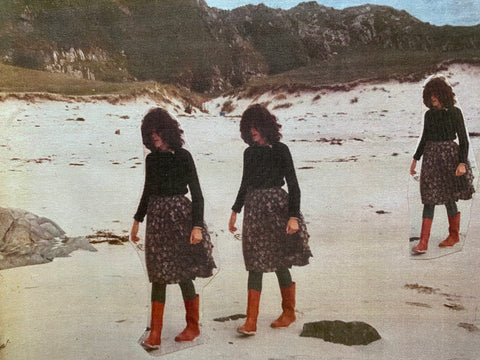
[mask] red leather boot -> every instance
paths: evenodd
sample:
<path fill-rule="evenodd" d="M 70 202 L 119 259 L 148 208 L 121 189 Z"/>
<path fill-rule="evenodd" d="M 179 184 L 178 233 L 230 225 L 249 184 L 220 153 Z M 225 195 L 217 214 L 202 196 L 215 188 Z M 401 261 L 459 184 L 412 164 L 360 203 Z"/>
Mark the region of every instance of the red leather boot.
<path fill-rule="evenodd" d="M 428 243 L 430 235 L 431 226 L 432 226 L 433 219 L 425 218 L 423 218 L 422 223 L 421 233 L 420 240 L 419 244 L 412 249 L 412 253 L 415 254 L 421 254 L 426 253 L 426 252 L 428 248 Z"/>
<path fill-rule="evenodd" d="M 153 301 L 151 305 L 151 314 L 150 333 L 148 338 L 141 343 L 142 346 L 148 350 L 152 350 L 160 348 L 161 343 L 161 336 L 163 325 L 164 303 Z"/>
<path fill-rule="evenodd" d="M 271 323 L 271 328 L 276 328 L 287 327 L 296 320 L 295 311 L 295 291 L 296 287 L 294 281 L 291 286 L 287 288 L 281 288 L 282 302 L 282 308 L 283 312 L 278 319 Z"/>
<path fill-rule="evenodd" d="M 247 317 L 246 322 L 241 326 L 237 328 L 237 332 L 246 335 L 255 335 L 257 328 L 257 320 L 259 312 L 259 305 L 261 292 L 253 289 L 249 289 L 248 292 Z"/>
<path fill-rule="evenodd" d="M 457 243 L 459 242 L 460 217 L 460 212 L 459 212 L 454 216 L 448 217 L 449 225 L 449 236 L 443 241 L 438 245 L 441 247 L 448 247 L 453 246 Z"/>
<path fill-rule="evenodd" d="M 187 325 L 185 329 L 179 334 L 175 337 L 175 341 L 180 342 L 186 342 L 195 340 L 200 334 L 199 323 L 199 297 L 197 294 L 194 300 L 185 300 L 186 318 Z"/>

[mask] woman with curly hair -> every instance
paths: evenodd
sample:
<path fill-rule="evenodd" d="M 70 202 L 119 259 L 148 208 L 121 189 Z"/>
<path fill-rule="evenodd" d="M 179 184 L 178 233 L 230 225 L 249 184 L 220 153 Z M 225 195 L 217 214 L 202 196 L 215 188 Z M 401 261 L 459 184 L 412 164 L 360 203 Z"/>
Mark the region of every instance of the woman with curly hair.
<path fill-rule="evenodd" d="M 427 251 L 435 205 L 446 205 L 449 225 L 449 236 L 438 245 L 441 247 L 450 247 L 459 242 L 460 215 L 456 203 L 459 199 L 466 200 L 471 199 L 474 192 L 472 171 L 468 159 L 469 143 L 462 112 L 455 104 L 456 102 L 453 90 L 444 77 L 434 76 L 425 84 L 423 91 L 423 102 L 429 108 L 424 116 L 424 126 L 423 133 L 412 161 L 410 168 L 410 175 L 416 174 L 417 161 L 423 156 L 420 178 L 420 187 L 421 199 L 424 206 L 420 241 L 412 250 L 412 254 L 422 254 Z M 458 137 L 458 144 L 454 140 Z"/>
<path fill-rule="evenodd" d="M 292 279 L 289 269 L 292 265 L 301 266 L 307 265 L 312 254 L 308 245 L 309 234 L 300 211 L 300 192 L 292 158 L 288 147 L 281 142 L 280 125 L 275 117 L 264 107 L 258 104 L 250 107 L 243 113 L 240 124 L 241 137 L 249 146 L 244 152 L 243 174 L 241 183 L 229 222 L 229 229 L 233 234 L 237 229 L 235 225 L 237 214 L 245 207 L 243 221 L 242 243 L 245 265 L 248 272 L 248 294 L 247 317 L 245 324 L 239 327 L 237 331 L 246 335 L 256 334 L 258 312 L 264 272 L 276 272 L 282 296 L 282 315 L 270 325 L 275 328 L 286 327 L 296 320 L 295 313 L 295 284 Z M 287 180 L 288 194 L 282 187 Z"/>
<path fill-rule="evenodd" d="M 151 297 L 151 321 L 149 337 L 141 344 L 148 349 L 156 349 L 160 346 L 166 290 L 166 285 L 178 283 L 181 289 L 186 311 L 186 328 L 174 340 L 179 341 L 191 341 L 200 335 L 199 323 L 199 297 L 196 293 L 193 281 L 196 277 L 210 277 L 215 266 L 212 254 L 212 245 L 208 231 L 203 219 L 204 211 L 204 202 L 194 162 L 190 153 L 182 147 L 184 143 L 179 123 L 170 116 L 168 112 L 160 108 L 156 108 L 149 111 L 143 119 L 141 129 L 143 144 L 151 151 L 146 157 L 146 168 L 144 188 L 131 231 L 131 238 L 134 243 L 139 240 L 138 235 L 139 224 L 147 216 L 145 247 L 146 265 L 149 279 L 152 284 Z M 191 195 L 191 201 L 185 196 L 189 188 Z"/>

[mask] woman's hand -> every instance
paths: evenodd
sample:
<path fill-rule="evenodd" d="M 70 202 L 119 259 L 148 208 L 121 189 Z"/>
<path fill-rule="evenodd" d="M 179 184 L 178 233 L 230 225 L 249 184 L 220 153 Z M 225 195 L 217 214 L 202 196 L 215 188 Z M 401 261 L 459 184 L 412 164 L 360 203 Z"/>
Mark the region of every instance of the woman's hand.
<path fill-rule="evenodd" d="M 292 234 L 296 233 L 299 229 L 298 219 L 293 217 L 292 217 L 288 220 L 287 224 L 286 229 L 287 234 Z"/>
<path fill-rule="evenodd" d="M 228 225 L 229 230 L 231 233 L 235 233 L 237 231 L 237 227 L 235 227 L 237 213 L 232 211 Z"/>
<path fill-rule="evenodd" d="M 140 240 L 138 236 L 137 236 L 139 228 L 139 222 L 135 220 L 132 227 L 130 234 L 130 238 L 132 242 L 136 243 Z"/>
<path fill-rule="evenodd" d="M 410 175 L 415 175 L 417 173 L 415 169 L 417 164 L 417 160 L 415 159 L 413 159 L 410 167 Z"/>
<path fill-rule="evenodd" d="M 466 165 L 463 163 L 461 163 L 457 166 L 455 175 L 457 176 L 461 176 L 465 174 L 466 172 Z"/>
<path fill-rule="evenodd" d="M 190 244 L 196 245 L 202 241 L 202 229 L 198 227 L 194 227 L 191 232 L 190 240 Z"/>

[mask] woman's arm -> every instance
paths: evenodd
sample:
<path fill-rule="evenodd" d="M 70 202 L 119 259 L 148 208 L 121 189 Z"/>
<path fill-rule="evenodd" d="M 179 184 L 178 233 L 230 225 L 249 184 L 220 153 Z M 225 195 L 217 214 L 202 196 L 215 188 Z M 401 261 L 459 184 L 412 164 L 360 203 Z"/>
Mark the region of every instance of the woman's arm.
<path fill-rule="evenodd" d="M 140 202 L 136 212 L 134 216 L 135 221 L 139 222 L 143 222 L 145 216 L 147 212 L 149 197 L 153 188 L 154 184 L 154 171 L 153 166 L 154 168 L 153 160 L 150 154 L 146 156 L 145 174 L 145 178 L 144 187 Z"/>
<path fill-rule="evenodd" d="M 287 183 L 289 198 L 289 216 L 292 218 L 300 218 L 300 202 L 301 194 L 297 179 L 293 161 L 291 154 L 288 147 L 284 144 L 282 144 L 282 153 L 283 165 L 285 174 L 285 178 Z"/>
<path fill-rule="evenodd" d="M 413 159 L 411 164 L 410 167 L 410 173 L 411 175 L 415 175 L 417 173 L 416 170 L 417 160 L 415 159 Z"/>
<path fill-rule="evenodd" d="M 192 199 L 192 223 L 193 227 L 203 228 L 204 218 L 204 200 L 199 181 L 196 169 L 193 158 L 189 152 L 185 150 L 187 164 L 188 184 Z"/>
<path fill-rule="evenodd" d="M 187 164 L 188 184 L 192 199 L 192 229 L 189 240 L 191 244 L 195 245 L 201 242 L 203 238 L 202 231 L 204 224 L 204 200 L 199 181 L 195 165 L 193 158 L 189 152 L 185 150 Z"/>
<path fill-rule="evenodd" d="M 422 135 L 416 151 L 413 157 L 414 159 L 418 161 L 421 157 L 423 154 L 426 142 L 426 133 L 427 125 L 429 122 L 431 114 L 430 110 L 425 113 L 424 118 L 424 123 Z"/>
<path fill-rule="evenodd" d="M 237 231 L 237 227 L 235 226 L 237 214 L 236 212 L 232 211 L 229 221 L 228 226 L 229 230 L 231 233 L 235 233 Z"/>
<path fill-rule="evenodd" d="M 243 170 L 241 184 L 234 204 L 231 209 L 236 213 L 240 213 L 245 201 L 245 198 L 247 193 L 250 175 L 251 171 L 250 170 L 252 164 L 249 147 L 244 151 L 243 158 Z"/>
<path fill-rule="evenodd" d="M 459 163 L 463 163 L 466 164 L 468 160 L 469 143 L 466 129 L 464 121 L 463 115 L 460 109 L 455 108 L 455 120 L 456 130 L 459 142 Z"/>
<path fill-rule="evenodd" d="M 137 236 L 139 228 L 139 222 L 135 220 L 134 221 L 130 234 L 130 237 L 131 241 L 135 243 L 139 241 L 140 240 L 138 236 Z"/>

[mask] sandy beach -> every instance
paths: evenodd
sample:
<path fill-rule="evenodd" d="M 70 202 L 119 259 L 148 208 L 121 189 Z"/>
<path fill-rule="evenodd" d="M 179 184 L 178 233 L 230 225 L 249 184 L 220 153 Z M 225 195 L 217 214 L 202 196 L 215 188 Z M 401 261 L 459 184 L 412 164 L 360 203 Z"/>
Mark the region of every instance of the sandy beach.
<path fill-rule="evenodd" d="M 67 102 L 6 100 L 0 104 L 0 206 L 23 209 L 54 220 L 71 236 L 86 236 L 102 229 L 121 235 L 128 234 L 143 186 L 145 154 L 141 144 L 140 121 L 149 108 L 161 105 L 176 115 L 186 134 L 186 147 L 194 156 L 206 204 L 205 217 L 215 244 L 216 275 L 212 279 L 196 281 L 201 303 L 202 338 L 198 345 L 164 355 L 164 359 L 414 359 L 477 360 L 480 352 L 480 280 L 478 274 L 480 262 L 480 206 L 477 193 L 472 201 L 462 204 L 468 230 L 462 251 L 426 261 L 411 258 L 408 241 L 420 224 L 419 203 L 408 170 L 421 130 L 425 108 L 421 101 L 422 83 L 362 83 L 349 91 L 304 93 L 267 93 L 255 99 L 233 99 L 234 111 L 220 117 L 221 106 L 230 98 L 218 98 L 204 105 L 208 113 L 178 114 L 174 104 L 156 104 L 146 98 L 114 105 L 106 102 Z M 46 264 L 0 270 L 0 360 L 35 359 L 148 359 L 152 357 L 136 343 L 148 323 L 150 287 L 142 263 L 143 252 L 128 242 L 120 245 L 97 244 L 97 252 L 77 251 Z M 292 274 L 297 284 L 297 321 L 287 329 L 272 329 L 269 325 L 280 313 L 280 294 L 274 274 L 265 275 L 256 337 L 243 338 L 234 331 L 243 320 L 218 322 L 213 319 L 245 312 L 247 274 L 244 268 L 240 241 L 227 231 L 227 223 L 241 178 L 244 144 L 239 135 L 239 116 L 252 101 L 266 103 L 282 124 L 283 140 L 292 152 L 302 193 L 302 211 L 308 224 L 313 255 L 310 266 L 293 269 Z M 299 336 L 304 323 L 322 320 L 363 321 L 373 326 L 383 338 L 366 346 L 347 346 Z M 480 133 L 480 98 L 476 90 L 480 85 L 480 67 L 453 64 L 445 73 L 454 87 L 470 134 Z M 178 286 L 168 286 L 162 345 L 175 351 L 173 337 L 184 328 L 184 311 Z M 433 247 L 448 231 L 443 207 L 436 213 Z M 471 150 L 480 160 L 480 137 L 471 135 Z"/>

